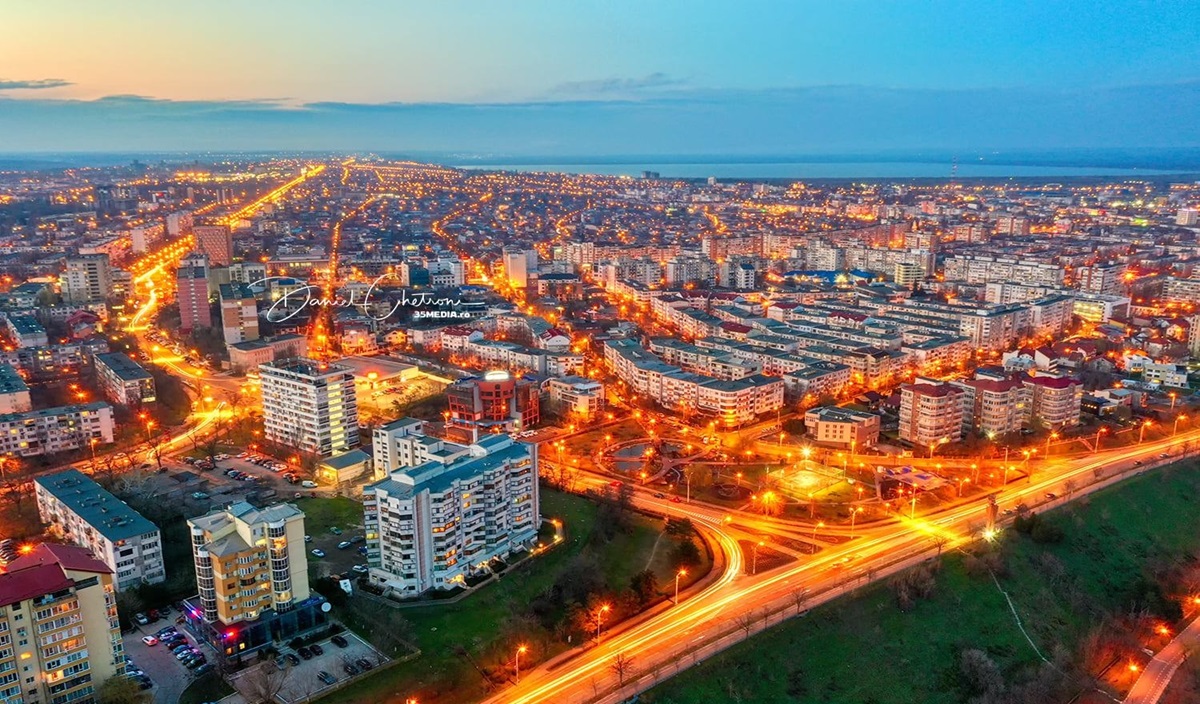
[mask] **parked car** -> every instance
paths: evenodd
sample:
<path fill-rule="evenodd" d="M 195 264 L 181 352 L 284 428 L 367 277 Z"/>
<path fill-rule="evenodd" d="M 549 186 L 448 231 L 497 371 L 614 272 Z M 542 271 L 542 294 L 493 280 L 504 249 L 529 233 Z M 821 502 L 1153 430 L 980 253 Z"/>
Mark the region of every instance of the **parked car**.
<path fill-rule="evenodd" d="M 313 542 L 312 541 L 312 536 L 310 535 L 305 535 L 304 538 L 304 542 L 309 543 Z"/>
<path fill-rule="evenodd" d="M 192 493 L 192 498 L 196 500 L 203 500 L 209 498 L 209 494 L 201 491 L 197 491 Z"/>
<path fill-rule="evenodd" d="M 306 647 L 302 647 L 297 650 L 297 654 L 304 660 L 309 660 L 313 657 L 313 653 Z"/>
<path fill-rule="evenodd" d="M 329 673 L 324 671 L 320 671 L 317 676 L 319 680 L 328 685 L 331 685 L 337 682 L 337 678 Z"/>
<path fill-rule="evenodd" d="M 203 675 L 213 670 L 213 665 L 209 663 L 202 664 L 194 670 L 194 674 L 198 676 Z"/>
<path fill-rule="evenodd" d="M 300 665 L 300 660 L 295 654 L 289 653 L 285 655 L 285 659 L 293 666 Z"/>
<path fill-rule="evenodd" d="M 366 546 L 360 546 L 357 550 L 357 552 L 361 555 L 365 556 L 368 554 L 368 550 Z"/>
<path fill-rule="evenodd" d="M 318 548 L 315 548 L 310 551 L 312 555 L 318 558 L 324 558 L 326 555 L 324 551 Z"/>
<path fill-rule="evenodd" d="M 317 488 L 318 485 L 314 481 L 310 480 L 305 480 L 301 482 L 302 488 L 306 488 L 311 489 Z"/>
<path fill-rule="evenodd" d="M 352 543 L 349 541 L 342 541 L 338 543 L 337 548 L 340 550 L 344 550 L 352 546 Z"/>
<path fill-rule="evenodd" d="M 373 664 L 368 659 L 364 657 L 356 660 L 356 664 L 364 671 L 370 670 L 373 668 Z"/>
<path fill-rule="evenodd" d="M 344 672 L 349 676 L 354 676 L 359 674 L 359 670 L 356 665 L 350 663 L 346 663 L 343 667 Z"/>
<path fill-rule="evenodd" d="M 350 542 L 356 544 L 365 542 L 365 537 L 361 535 L 356 535 L 350 539 Z"/>
<path fill-rule="evenodd" d="M 148 646 L 153 646 L 158 645 L 159 641 L 156 637 L 147 635 L 142 638 L 142 642 Z"/>
<path fill-rule="evenodd" d="M 323 648 L 318 644 L 313 644 L 308 647 L 314 655 L 318 656 L 324 654 Z"/>
<path fill-rule="evenodd" d="M 150 622 L 149 618 L 143 612 L 139 612 L 134 615 L 134 620 L 137 624 L 142 625 L 148 625 Z"/>
<path fill-rule="evenodd" d="M 339 635 L 335 635 L 331 638 L 331 642 L 336 646 L 340 648 L 345 648 L 348 646 L 348 642 L 345 637 Z"/>
<path fill-rule="evenodd" d="M 364 574 L 368 573 L 369 569 L 366 565 L 356 564 L 350 569 L 357 574 Z"/>
<path fill-rule="evenodd" d="M 332 534 L 341 536 L 343 532 L 340 528 L 336 526 L 332 526 L 329 530 Z"/>

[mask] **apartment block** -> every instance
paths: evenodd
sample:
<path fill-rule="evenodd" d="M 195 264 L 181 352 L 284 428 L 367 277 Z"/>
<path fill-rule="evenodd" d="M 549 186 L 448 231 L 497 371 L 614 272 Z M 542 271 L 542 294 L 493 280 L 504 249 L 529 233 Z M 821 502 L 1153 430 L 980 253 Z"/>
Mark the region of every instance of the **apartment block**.
<path fill-rule="evenodd" d="M 22 413 L 0 414 L 0 453 L 26 457 L 87 448 L 93 444 L 99 445 L 112 443 L 115 426 L 111 406 L 103 402 L 44 409 Z"/>
<path fill-rule="evenodd" d="M 156 391 L 154 379 L 146 369 L 123 353 L 112 352 L 95 355 L 95 366 L 98 380 L 106 397 L 115 404 L 124 406 L 137 410 L 145 404 L 156 402 Z"/>
<path fill-rule="evenodd" d="M 125 673 L 125 659 L 116 606 L 116 594 L 111 569 L 83 548 L 68 545 L 42 544 L 10 563 L 0 575 L 0 701 L 9 704 L 61 704 L 94 702 L 97 690 L 108 678 Z"/>
<path fill-rule="evenodd" d="M 246 502 L 239 502 L 188 520 L 199 596 L 187 601 L 185 615 L 217 650 L 227 657 L 243 656 L 270 644 L 316 628 L 325 622 L 324 599 L 310 592 L 303 512 L 292 504 L 275 504 L 260 509 Z"/>
<path fill-rule="evenodd" d="M 352 449 L 358 445 L 358 416 L 356 395 L 352 370 L 345 365 L 327 363 L 305 358 L 294 358 L 264 363 L 259 366 L 265 433 L 267 439 L 301 451 L 328 457 Z"/>
<path fill-rule="evenodd" d="M 1029 402 L 1026 414 L 1026 425 L 1036 421 L 1045 427 L 1055 429 L 1078 424 L 1080 418 L 1083 390 L 1083 386 L 1078 380 L 1066 377 L 1036 376 L 1022 379 L 1029 394 Z"/>
<path fill-rule="evenodd" d="M 909 442 L 916 448 L 935 447 L 941 443 L 958 441 L 962 436 L 963 414 L 962 389 L 948 384 L 908 384 L 900 387 L 901 398 L 899 432 L 900 439 Z"/>
<path fill-rule="evenodd" d="M 540 419 L 540 390 L 536 381 L 517 378 L 507 371 L 491 371 L 482 376 L 459 379 L 445 389 L 449 407 L 449 424 L 465 431 L 473 439 L 484 433 L 518 431 L 525 430 L 537 424 Z"/>
<path fill-rule="evenodd" d="M 583 377 L 571 376 L 562 378 L 550 379 L 543 383 L 543 391 L 545 391 L 551 406 L 559 412 L 571 417 L 586 419 L 596 418 L 605 408 L 605 392 L 603 384 L 597 381 Z"/>
<path fill-rule="evenodd" d="M 227 346 L 258 339 L 259 335 L 259 323 L 256 299 L 248 286 L 241 283 L 226 283 L 219 286 L 220 310 L 223 335 Z"/>
<path fill-rule="evenodd" d="M 75 469 L 39 477 L 34 481 L 36 498 L 40 517 L 54 535 L 70 543 L 86 548 L 113 571 L 116 590 L 121 591 L 142 585 L 162 583 L 166 578 L 161 536 L 159 528 L 87 476 Z"/>
<path fill-rule="evenodd" d="M 376 452 L 402 463 L 386 473 L 386 478 L 364 488 L 364 515 L 371 583 L 410 597 L 432 589 L 448 589 L 465 584 L 467 578 L 485 571 L 491 562 L 532 546 L 540 524 L 537 445 L 517 442 L 507 435 L 489 435 L 468 446 L 430 439 L 423 442 L 419 423 L 406 418 L 384 433 L 376 433 L 377 442 L 390 437 L 425 450 L 418 456 L 396 448 L 376 448 Z"/>
<path fill-rule="evenodd" d="M 0 363 L 0 414 L 22 413 L 30 411 L 32 407 L 29 389 L 22 376 L 21 376 L 12 365 Z"/>
<path fill-rule="evenodd" d="M 112 292 L 112 274 L 109 256 L 105 254 L 90 254 L 70 257 L 66 261 L 66 269 L 61 282 L 62 292 L 65 302 L 72 303 L 104 302 Z"/>
<path fill-rule="evenodd" d="M 224 225 L 205 225 L 192 227 L 197 250 L 207 256 L 211 265 L 216 266 L 227 266 L 231 263 L 233 250 L 232 241 L 232 235 L 229 227 Z"/>
<path fill-rule="evenodd" d="M 873 447 L 878 441 L 880 433 L 880 417 L 876 414 L 832 406 L 812 408 L 805 415 L 804 419 L 806 430 L 818 444 L 857 450 Z"/>

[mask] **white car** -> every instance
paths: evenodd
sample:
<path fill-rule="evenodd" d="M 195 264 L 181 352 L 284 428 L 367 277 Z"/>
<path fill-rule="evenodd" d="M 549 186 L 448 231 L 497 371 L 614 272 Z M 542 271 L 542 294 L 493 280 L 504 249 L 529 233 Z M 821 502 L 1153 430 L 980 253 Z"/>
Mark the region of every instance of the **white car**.
<path fill-rule="evenodd" d="M 310 489 L 317 488 L 317 483 L 311 480 L 305 480 L 300 483 L 302 488 Z"/>
<path fill-rule="evenodd" d="M 311 554 L 318 558 L 325 558 L 325 552 L 319 548 L 315 548 L 311 550 Z"/>
<path fill-rule="evenodd" d="M 157 645 L 159 641 L 155 636 L 151 636 L 147 635 L 142 638 L 143 643 L 148 646 L 153 646 Z"/>

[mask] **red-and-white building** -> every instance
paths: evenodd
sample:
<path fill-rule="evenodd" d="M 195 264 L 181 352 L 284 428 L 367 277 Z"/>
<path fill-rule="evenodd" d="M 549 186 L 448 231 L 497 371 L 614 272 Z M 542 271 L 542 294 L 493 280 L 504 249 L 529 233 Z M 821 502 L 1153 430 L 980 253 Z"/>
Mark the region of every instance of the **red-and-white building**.
<path fill-rule="evenodd" d="M 916 446 L 928 447 L 961 439 L 963 422 L 963 389 L 949 384 L 908 384 L 900 387 L 901 402 L 900 409 L 899 438 Z"/>

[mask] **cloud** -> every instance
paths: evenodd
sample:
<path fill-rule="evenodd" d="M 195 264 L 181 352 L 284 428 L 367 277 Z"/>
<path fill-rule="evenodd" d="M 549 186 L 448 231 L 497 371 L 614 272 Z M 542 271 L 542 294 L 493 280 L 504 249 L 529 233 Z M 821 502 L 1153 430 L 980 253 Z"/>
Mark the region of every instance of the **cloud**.
<path fill-rule="evenodd" d="M 5 79 L 0 79 L 0 90 L 32 90 L 64 87 L 74 85 L 70 82 L 62 79 L 54 78 L 50 79 L 19 80 Z"/>
<path fill-rule="evenodd" d="M 549 95 L 567 95 L 608 97 L 616 95 L 629 95 L 681 88 L 687 85 L 687 81 L 661 72 L 655 72 L 639 78 L 613 78 L 565 82 L 557 85 L 549 91 Z"/>

